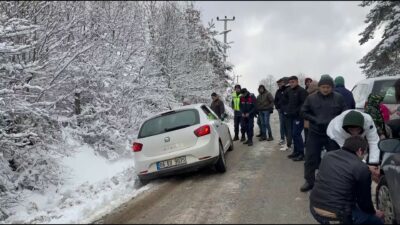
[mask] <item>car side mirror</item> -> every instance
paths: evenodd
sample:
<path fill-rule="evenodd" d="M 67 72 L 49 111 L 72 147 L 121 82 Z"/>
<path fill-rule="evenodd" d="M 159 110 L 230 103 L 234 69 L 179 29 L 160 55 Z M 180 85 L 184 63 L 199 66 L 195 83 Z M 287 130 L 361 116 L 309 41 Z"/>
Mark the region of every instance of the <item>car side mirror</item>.
<path fill-rule="evenodd" d="M 378 142 L 378 147 L 381 151 L 385 152 L 394 153 L 400 153 L 400 140 L 398 139 L 383 139 Z"/>

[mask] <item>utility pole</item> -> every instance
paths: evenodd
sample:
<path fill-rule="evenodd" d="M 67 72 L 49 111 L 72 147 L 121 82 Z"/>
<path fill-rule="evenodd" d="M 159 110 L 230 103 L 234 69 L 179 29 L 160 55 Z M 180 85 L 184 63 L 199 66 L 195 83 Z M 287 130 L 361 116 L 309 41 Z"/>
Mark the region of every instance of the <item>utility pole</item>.
<path fill-rule="evenodd" d="M 231 31 L 232 30 L 227 30 L 227 22 L 230 21 L 234 21 L 235 19 L 234 15 L 232 19 L 228 19 L 226 15 L 225 18 L 226 19 L 219 19 L 219 17 L 217 17 L 217 21 L 224 21 L 224 31 L 221 32 L 221 34 L 224 34 L 224 44 L 225 42 L 224 51 L 224 62 L 226 62 L 226 51 L 227 37 L 227 33 Z"/>
<path fill-rule="evenodd" d="M 234 75 L 234 78 L 235 76 L 237 80 L 236 84 L 239 84 L 238 79 L 238 78 L 242 76 L 240 75 Z"/>

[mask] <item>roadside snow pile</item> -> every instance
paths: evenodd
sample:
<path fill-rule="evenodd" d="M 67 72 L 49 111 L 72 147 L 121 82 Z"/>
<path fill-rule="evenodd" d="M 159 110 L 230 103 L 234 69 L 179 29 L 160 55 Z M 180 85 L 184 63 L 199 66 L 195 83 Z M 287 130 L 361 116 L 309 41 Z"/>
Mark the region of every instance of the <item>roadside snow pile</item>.
<path fill-rule="evenodd" d="M 95 154 L 95 151 L 90 147 L 85 145 L 76 149 L 75 154 L 62 160 L 61 165 L 67 169 L 62 173 L 66 181 L 64 185 L 47 189 L 43 192 L 23 190 L 22 197 L 24 200 L 14 207 L 9 209 L 10 215 L 5 221 L 0 221 L 0 223 L 89 223 L 96 219 L 98 219 L 151 186 L 151 184 L 138 189 L 138 186 L 134 169 L 134 163 L 133 158 L 126 159 L 110 162 L 102 157 Z"/>

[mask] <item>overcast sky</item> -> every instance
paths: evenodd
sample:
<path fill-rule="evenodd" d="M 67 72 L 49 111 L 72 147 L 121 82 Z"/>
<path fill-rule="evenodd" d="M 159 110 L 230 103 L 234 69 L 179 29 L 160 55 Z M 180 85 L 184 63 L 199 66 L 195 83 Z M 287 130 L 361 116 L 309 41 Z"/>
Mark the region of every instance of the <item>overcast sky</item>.
<path fill-rule="evenodd" d="M 224 22 L 216 21 L 216 17 L 222 18 L 235 16 L 235 21 L 228 22 L 228 29 L 233 29 L 228 35 L 228 42 L 234 42 L 228 52 L 228 59 L 234 66 L 234 74 L 242 75 L 239 79 L 239 83 L 253 92 L 257 93 L 257 88 L 260 80 L 270 74 L 278 78 L 297 74 L 302 71 L 307 76 L 319 80 L 321 74 L 329 74 L 334 78 L 340 75 L 344 77 L 346 87 L 351 90 L 356 82 L 365 78 L 356 62 L 364 56 L 379 40 L 376 38 L 361 46 L 357 43 L 360 38 L 359 34 L 367 26 L 364 22 L 370 8 L 365 8 L 358 6 L 360 2 L 352 1 L 313 2 L 299 1 L 290 2 L 286 1 L 269 1 L 265 2 L 259 1 L 197 1 L 194 6 L 201 11 L 203 24 L 207 24 L 213 18 L 218 31 L 222 31 Z M 223 41 L 223 35 L 218 39 Z"/>

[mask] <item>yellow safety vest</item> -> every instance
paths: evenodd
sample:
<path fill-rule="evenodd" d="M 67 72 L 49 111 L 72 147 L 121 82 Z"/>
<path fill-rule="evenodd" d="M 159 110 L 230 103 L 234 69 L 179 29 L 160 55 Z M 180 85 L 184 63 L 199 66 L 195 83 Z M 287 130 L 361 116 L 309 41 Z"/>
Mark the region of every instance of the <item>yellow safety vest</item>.
<path fill-rule="evenodd" d="M 234 91 L 232 95 L 233 107 L 234 105 L 233 109 L 236 111 L 240 111 L 240 100 L 241 94 L 237 95 L 236 91 L 235 93 Z"/>

